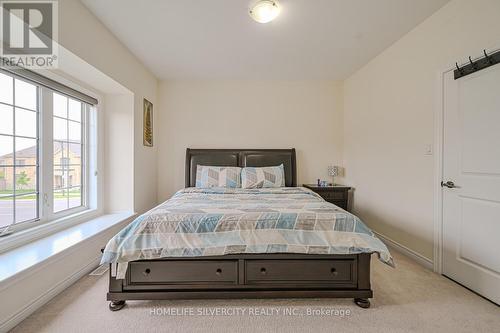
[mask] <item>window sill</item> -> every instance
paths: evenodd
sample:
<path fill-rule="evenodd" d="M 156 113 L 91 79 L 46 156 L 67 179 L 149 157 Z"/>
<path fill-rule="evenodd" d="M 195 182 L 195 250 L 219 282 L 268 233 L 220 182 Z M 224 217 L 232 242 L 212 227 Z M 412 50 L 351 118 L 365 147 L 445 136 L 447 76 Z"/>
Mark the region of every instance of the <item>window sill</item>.
<path fill-rule="evenodd" d="M 85 222 L 102 215 L 102 213 L 95 209 L 87 209 L 49 222 L 43 223 L 33 227 L 28 228 L 0 238 L 0 254 L 30 243 L 76 225 Z"/>
<path fill-rule="evenodd" d="M 19 247 L 7 252 L 0 254 L 0 261 L 2 264 L 0 267 L 0 283 L 2 283 L 18 274 L 39 264 L 45 261 L 67 249 L 98 234 L 120 223 L 133 218 L 136 214 L 132 212 L 122 212 L 112 214 L 102 215 L 91 220 L 55 233 L 51 235 L 37 240 L 29 244 Z"/>

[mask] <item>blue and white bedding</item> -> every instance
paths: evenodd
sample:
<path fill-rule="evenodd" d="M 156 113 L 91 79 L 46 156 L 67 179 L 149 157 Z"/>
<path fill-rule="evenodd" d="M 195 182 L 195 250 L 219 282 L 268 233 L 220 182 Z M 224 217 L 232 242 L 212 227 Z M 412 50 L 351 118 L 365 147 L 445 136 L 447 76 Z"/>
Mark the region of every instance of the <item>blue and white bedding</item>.
<path fill-rule="evenodd" d="M 242 169 L 241 174 L 241 187 L 246 189 L 255 188 L 266 188 L 285 187 L 285 181 L 284 166 L 282 163 L 281 165 L 272 167 L 246 167 Z"/>
<path fill-rule="evenodd" d="M 241 188 L 241 167 L 231 167 L 209 166 L 198 165 L 196 175 L 196 187 L 201 188 L 221 187 L 236 188 Z"/>
<path fill-rule="evenodd" d="M 109 241 L 104 251 L 101 263 L 117 263 L 113 270 L 119 280 L 124 278 L 128 262 L 136 260 L 169 257 L 185 257 L 251 253 L 347 254 L 370 253 L 378 253 L 380 261 L 393 266 L 393 260 L 387 248 L 360 219 L 336 206 L 325 201 L 317 194 L 307 189 L 298 187 L 275 188 L 244 189 L 238 188 L 187 188 L 179 191 L 170 199 L 137 218 Z"/>

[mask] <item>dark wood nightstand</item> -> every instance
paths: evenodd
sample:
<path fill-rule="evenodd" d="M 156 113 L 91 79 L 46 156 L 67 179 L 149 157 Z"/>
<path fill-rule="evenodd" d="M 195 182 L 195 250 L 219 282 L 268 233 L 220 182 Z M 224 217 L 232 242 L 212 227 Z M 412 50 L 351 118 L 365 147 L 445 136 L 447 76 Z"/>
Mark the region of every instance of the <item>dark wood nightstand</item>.
<path fill-rule="evenodd" d="M 303 187 L 307 188 L 315 192 L 328 202 L 329 202 L 345 210 L 348 210 L 348 193 L 351 187 L 342 185 L 324 186 L 318 186 L 315 184 L 303 184 Z"/>

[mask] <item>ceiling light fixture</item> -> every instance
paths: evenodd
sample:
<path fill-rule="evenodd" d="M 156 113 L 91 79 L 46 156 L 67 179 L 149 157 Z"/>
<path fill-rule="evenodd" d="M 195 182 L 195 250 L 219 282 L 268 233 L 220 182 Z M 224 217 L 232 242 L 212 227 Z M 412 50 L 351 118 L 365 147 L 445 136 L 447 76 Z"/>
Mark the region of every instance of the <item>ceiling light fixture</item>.
<path fill-rule="evenodd" d="M 280 8 L 278 2 L 274 0 L 258 0 L 249 10 L 249 14 L 256 22 L 263 23 L 267 23 L 273 20 L 278 16 L 280 12 Z"/>

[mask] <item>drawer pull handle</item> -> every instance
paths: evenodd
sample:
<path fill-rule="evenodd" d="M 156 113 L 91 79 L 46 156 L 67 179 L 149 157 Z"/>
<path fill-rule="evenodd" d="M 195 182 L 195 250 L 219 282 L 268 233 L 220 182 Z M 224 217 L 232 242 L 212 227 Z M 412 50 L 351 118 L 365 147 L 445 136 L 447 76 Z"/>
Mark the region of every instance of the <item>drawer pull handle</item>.
<path fill-rule="evenodd" d="M 261 274 L 265 275 L 267 272 L 266 267 L 265 269 L 264 267 L 260 269 Z"/>
<path fill-rule="evenodd" d="M 216 271 L 216 275 L 220 276 L 222 273 L 222 269 L 218 268 Z"/>
<path fill-rule="evenodd" d="M 145 276 L 149 275 L 151 271 L 148 267 L 143 273 Z"/>
<path fill-rule="evenodd" d="M 339 275 L 338 274 L 337 270 L 335 268 L 331 268 L 331 274 L 335 276 Z"/>

